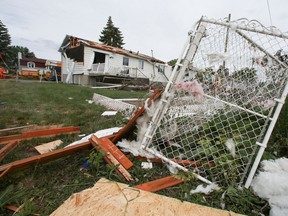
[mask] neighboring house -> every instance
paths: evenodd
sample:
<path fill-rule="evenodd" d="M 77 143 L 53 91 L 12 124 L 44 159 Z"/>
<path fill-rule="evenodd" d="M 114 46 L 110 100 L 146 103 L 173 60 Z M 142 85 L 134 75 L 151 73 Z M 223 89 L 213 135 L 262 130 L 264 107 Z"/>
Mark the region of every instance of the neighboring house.
<path fill-rule="evenodd" d="M 40 74 L 41 74 L 48 79 L 55 75 L 57 73 L 59 80 L 61 79 L 61 62 L 57 61 L 44 59 L 36 58 L 29 58 L 23 57 L 25 58 L 20 59 L 20 68 L 19 75 L 29 77 L 33 77 L 38 78 Z"/>
<path fill-rule="evenodd" d="M 23 57 L 25 58 L 20 59 L 20 68 L 19 75 L 26 76 L 34 77 L 38 77 L 40 69 L 41 70 L 45 70 L 46 68 L 46 59 L 34 58 L 27 58 Z"/>
<path fill-rule="evenodd" d="M 147 83 L 152 82 L 167 82 L 172 70 L 170 66 L 166 63 L 153 57 L 142 54 L 138 52 L 134 52 L 101 44 L 101 43 L 91 41 L 68 35 L 67 34 L 59 50 L 61 52 L 62 68 L 62 78 L 63 82 L 85 85 L 93 85 L 97 82 L 106 82 L 121 83 L 125 80 L 141 80 Z"/>

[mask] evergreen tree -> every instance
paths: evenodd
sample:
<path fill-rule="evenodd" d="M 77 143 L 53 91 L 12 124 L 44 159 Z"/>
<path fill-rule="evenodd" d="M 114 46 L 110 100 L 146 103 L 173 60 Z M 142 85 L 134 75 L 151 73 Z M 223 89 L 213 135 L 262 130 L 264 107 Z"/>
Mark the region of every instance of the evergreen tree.
<path fill-rule="evenodd" d="M 106 25 L 102 31 L 100 37 L 99 41 L 107 45 L 119 48 L 123 48 L 123 45 L 126 43 L 123 43 L 123 37 L 121 31 L 120 32 L 119 28 L 115 27 L 112 21 L 112 19 L 110 15 L 108 18 L 108 21 Z"/>
<path fill-rule="evenodd" d="M 3 24 L 1 20 L 0 21 L 0 53 L 2 56 L 2 57 L 4 60 L 5 61 L 9 59 L 9 47 L 11 43 L 11 38 L 8 32 L 8 30 L 4 24 Z M 5 66 L 2 61 L 0 61 L 0 65 Z"/>

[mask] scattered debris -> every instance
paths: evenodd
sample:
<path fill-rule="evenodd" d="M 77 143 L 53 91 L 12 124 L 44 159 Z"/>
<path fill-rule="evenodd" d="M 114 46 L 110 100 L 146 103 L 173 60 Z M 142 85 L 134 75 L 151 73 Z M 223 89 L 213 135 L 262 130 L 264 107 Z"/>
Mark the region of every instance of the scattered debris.
<path fill-rule="evenodd" d="M 197 216 L 215 215 L 220 216 L 234 216 L 239 215 L 235 213 L 208 207 L 187 202 L 145 191 L 134 188 L 132 188 L 125 184 L 110 181 L 106 179 L 102 178 L 93 187 L 72 195 L 50 215 L 53 216 L 57 216 L 68 215 L 72 216 L 87 215 L 124 215 L 128 216 L 143 215 L 169 215 L 180 216 L 184 215 Z"/>
<path fill-rule="evenodd" d="M 131 104 L 116 100 L 113 99 L 99 94 L 94 93 L 93 100 L 96 103 L 94 104 L 99 104 L 104 106 L 109 109 L 121 112 L 126 116 L 130 117 L 134 111 L 137 107 Z"/>
<path fill-rule="evenodd" d="M 110 86 L 102 86 L 92 87 L 90 88 L 97 89 L 106 89 L 117 88 L 121 88 L 124 86 L 122 85 L 114 85 Z"/>
<path fill-rule="evenodd" d="M 116 115 L 118 111 L 106 111 L 102 113 L 101 116 L 112 116 Z"/>
<path fill-rule="evenodd" d="M 86 101 L 90 104 L 93 104 L 95 102 L 92 100 L 84 100 Z"/>
<path fill-rule="evenodd" d="M 101 151 L 101 150 L 105 152 L 105 154 L 104 158 L 107 163 L 115 165 L 116 169 L 114 170 L 128 181 L 134 180 L 132 178 L 132 177 L 127 170 L 133 166 L 133 164 L 116 146 L 108 139 L 101 139 L 94 135 L 90 138 L 90 141 L 97 151 Z"/>
<path fill-rule="evenodd" d="M 203 184 L 198 185 L 196 189 L 190 191 L 190 194 L 203 193 L 207 195 L 208 194 L 214 191 L 215 190 L 219 190 L 219 186 L 217 184 L 213 183 L 212 184 L 204 186 Z"/>
<path fill-rule="evenodd" d="M 184 182 L 184 180 L 175 178 L 176 177 L 174 177 L 170 176 L 163 178 L 152 181 L 138 185 L 132 187 L 139 189 L 152 192 L 156 192 L 160 190 L 166 189 L 166 188 L 180 184 Z"/>
<path fill-rule="evenodd" d="M 17 141 L 12 141 L 14 142 L 10 142 L 0 149 L 0 163 L 5 157 L 5 156 L 19 145 L 19 142 Z"/>
<path fill-rule="evenodd" d="M 41 154 L 53 151 L 54 149 L 63 143 L 61 140 L 56 140 L 54 141 L 40 145 L 39 145 L 35 147 L 34 148 Z"/>
<path fill-rule="evenodd" d="M 8 136 L 4 136 L 0 137 L 0 144 L 2 144 L 6 143 L 10 141 L 15 141 L 28 140 L 37 137 L 49 137 L 54 136 L 60 134 L 65 134 L 80 133 L 80 128 L 71 126 L 71 127 L 58 128 L 52 129 L 43 130 L 27 132 L 24 132 L 20 134 Z"/>
<path fill-rule="evenodd" d="M 37 155 L 27 158 L 19 160 L 0 166 L 0 178 L 8 174 L 20 171 L 33 166 L 37 164 L 43 164 L 60 158 L 63 157 L 74 154 L 81 151 L 89 150 L 93 147 L 92 146 L 90 142 L 83 142 L 83 143 L 76 146 L 72 146 L 70 147 L 57 150 L 39 155 Z"/>
<path fill-rule="evenodd" d="M 22 126 L 10 128 L 2 129 L 1 128 L 0 133 L 2 133 L 11 132 L 25 129 L 34 127 L 36 125 L 28 125 L 26 126 Z"/>
<path fill-rule="evenodd" d="M 122 127 L 114 127 L 112 128 L 111 128 L 100 130 L 92 134 L 86 135 L 88 136 L 85 136 L 80 140 L 74 142 L 66 146 L 65 148 L 68 147 L 79 144 L 81 144 L 81 143 L 89 141 L 89 140 L 93 134 L 99 138 L 111 136 L 114 134 L 117 134 L 118 132 L 121 128 Z"/>
<path fill-rule="evenodd" d="M 149 162 L 142 162 L 141 165 L 142 169 L 152 169 L 153 167 L 153 163 Z"/>
<path fill-rule="evenodd" d="M 121 138 L 125 137 L 125 135 L 129 134 L 134 127 L 135 127 L 137 119 L 142 115 L 144 114 L 145 110 L 144 104 L 140 109 L 136 110 L 133 116 L 129 121 L 118 133 L 113 139 L 113 143 L 114 143 L 118 142 Z M 155 90 L 153 95 L 148 99 L 147 104 L 148 105 L 150 106 L 152 103 L 152 101 L 156 100 L 161 97 L 163 90 L 161 89 L 157 89 L 159 90 Z"/>
<path fill-rule="evenodd" d="M 90 139 L 90 141 L 94 147 L 97 146 L 104 151 L 107 152 L 111 153 L 116 159 L 124 168 L 128 170 L 129 169 L 133 166 L 133 164 L 128 158 L 128 157 L 119 150 L 108 138 L 98 138 L 97 136 L 93 135 Z"/>

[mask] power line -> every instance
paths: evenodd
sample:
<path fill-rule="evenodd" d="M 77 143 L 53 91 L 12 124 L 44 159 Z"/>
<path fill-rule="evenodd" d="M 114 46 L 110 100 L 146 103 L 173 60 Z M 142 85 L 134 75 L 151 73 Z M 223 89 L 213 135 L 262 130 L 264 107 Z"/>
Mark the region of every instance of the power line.
<path fill-rule="evenodd" d="M 269 0 L 267 0 L 267 5 L 270 19 L 270 24 L 272 27 L 272 18 L 270 9 Z"/>

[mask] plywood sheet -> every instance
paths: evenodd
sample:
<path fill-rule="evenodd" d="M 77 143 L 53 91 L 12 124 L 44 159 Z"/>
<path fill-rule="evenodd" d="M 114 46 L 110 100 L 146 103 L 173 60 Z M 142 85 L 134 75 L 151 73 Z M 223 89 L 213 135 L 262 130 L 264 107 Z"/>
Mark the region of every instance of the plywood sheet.
<path fill-rule="evenodd" d="M 210 215 L 217 216 L 233 216 L 239 215 L 234 213 L 207 207 L 187 202 L 183 202 L 179 200 L 144 191 L 138 189 L 132 188 L 125 184 L 114 182 L 105 179 L 101 179 L 91 188 L 74 194 L 50 215 L 53 216 L 61 216 L 65 215 L 74 216 L 91 216 L 95 215 L 108 216 L 134 216 L 138 215 L 145 216 L 154 216 L 158 215 L 173 216 L 206 216 Z"/>

